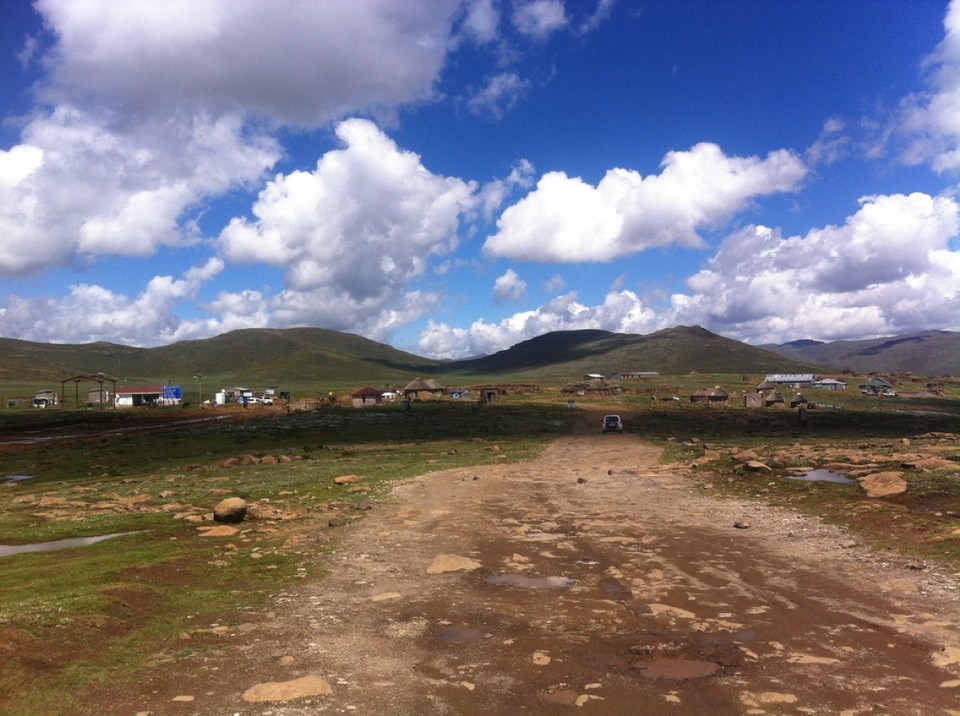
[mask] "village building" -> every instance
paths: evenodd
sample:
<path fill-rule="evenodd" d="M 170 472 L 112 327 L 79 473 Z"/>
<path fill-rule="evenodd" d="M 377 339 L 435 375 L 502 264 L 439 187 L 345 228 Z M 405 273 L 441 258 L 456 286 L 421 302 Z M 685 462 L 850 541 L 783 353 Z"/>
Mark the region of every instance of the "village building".
<path fill-rule="evenodd" d="M 615 380 L 647 380 L 659 377 L 660 373 L 653 371 L 620 371 L 613 374 L 612 379 Z"/>
<path fill-rule="evenodd" d="M 119 408 L 132 407 L 159 406 L 171 406 L 180 405 L 182 400 L 182 391 L 180 386 L 167 385 L 159 386 L 139 386 L 117 387 L 115 391 L 115 406 Z"/>
<path fill-rule="evenodd" d="M 225 388 L 215 394 L 214 401 L 216 405 L 221 406 L 231 403 L 235 403 L 243 405 L 247 405 L 253 400 L 254 396 L 253 390 L 243 387 Z"/>
<path fill-rule="evenodd" d="M 771 391 L 765 394 L 764 393 L 763 402 L 765 407 L 785 407 L 785 400 L 782 394 L 777 391 Z"/>
<path fill-rule="evenodd" d="M 417 378 L 412 381 L 403 389 L 404 400 L 424 400 L 435 399 L 443 396 L 444 392 L 444 388 L 434 379 L 427 379 Z"/>
<path fill-rule="evenodd" d="M 805 407 L 808 405 L 808 401 L 802 394 L 798 393 L 791 398 L 790 404 L 791 408 L 796 408 Z"/>
<path fill-rule="evenodd" d="M 815 381 L 813 385 L 814 388 L 824 390 L 828 390 L 841 391 L 846 390 L 847 384 L 846 382 L 832 378 L 823 378 Z"/>
<path fill-rule="evenodd" d="M 573 383 L 565 385 L 560 392 L 564 394 L 574 394 L 582 396 L 591 395 L 600 395 L 604 396 L 615 395 L 620 395 L 624 393 L 623 387 L 618 383 L 612 383 L 601 380 L 592 380 L 588 382 Z"/>
<path fill-rule="evenodd" d="M 351 394 L 352 403 L 354 407 L 360 407 L 380 405 L 383 401 L 383 394 L 378 390 L 369 386 L 360 389 Z"/>
<path fill-rule="evenodd" d="M 864 383 L 860 384 L 860 391 L 865 395 L 871 395 L 875 396 L 892 394 L 894 385 L 890 382 L 878 376 L 874 376 Z"/>
<path fill-rule="evenodd" d="M 713 403 L 724 403 L 729 401 L 729 393 L 720 386 L 716 386 L 708 392 L 707 397 L 708 402 Z"/>
<path fill-rule="evenodd" d="M 812 387 L 815 381 L 815 375 L 807 373 L 799 373 L 795 374 L 768 374 L 765 378 L 764 382 L 773 384 L 779 387 L 786 387 L 795 389 Z"/>
<path fill-rule="evenodd" d="M 87 404 L 92 406 L 103 407 L 111 405 L 113 398 L 109 389 L 101 384 L 96 387 L 89 389 L 87 395 Z"/>

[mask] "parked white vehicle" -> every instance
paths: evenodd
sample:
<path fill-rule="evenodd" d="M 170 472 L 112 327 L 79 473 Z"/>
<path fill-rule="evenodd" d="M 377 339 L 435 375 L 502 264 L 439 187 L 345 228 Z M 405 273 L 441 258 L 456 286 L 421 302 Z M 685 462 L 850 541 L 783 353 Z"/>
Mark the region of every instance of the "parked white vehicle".
<path fill-rule="evenodd" d="M 605 415 L 602 421 L 602 433 L 612 432 L 623 433 L 623 426 L 622 421 L 619 415 Z"/>

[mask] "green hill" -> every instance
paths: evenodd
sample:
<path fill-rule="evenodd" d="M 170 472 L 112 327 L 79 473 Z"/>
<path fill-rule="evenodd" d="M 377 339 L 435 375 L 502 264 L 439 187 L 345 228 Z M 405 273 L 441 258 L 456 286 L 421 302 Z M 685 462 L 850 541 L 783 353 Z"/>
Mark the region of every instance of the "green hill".
<path fill-rule="evenodd" d="M 194 382 L 194 376 L 201 373 L 209 379 L 234 384 L 275 385 L 318 381 L 408 381 L 411 373 L 434 372 L 442 363 L 419 357 L 356 335 L 318 328 L 248 329 L 234 331 L 209 339 L 185 341 L 154 348 L 137 348 L 106 343 L 74 345 L 46 344 L 0 338 L 0 380 L 19 382 L 58 382 L 75 375 L 103 373 L 118 380 L 123 385 L 162 383 L 186 384 Z"/>
<path fill-rule="evenodd" d="M 313 384 L 404 384 L 416 376 L 432 376 L 452 383 L 491 380 L 566 381 L 590 373 L 612 374 L 618 371 L 654 371 L 664 374 L 785 372 L 811 366 L 715 334 L 698 327 L 679 327 L 645 335 L 620 334 L 597 330 L 565 331 L 543 335 L 487 357 L 457 361 L 439 361 L 423 358 L 356 335 L 318 328 L 236 330 L 213 338 L 180 342 L 155 348 L 136 348 L 105 343 L 75 345 L 45 344 L 0 338 L 0 380 L 18 383 L 56 383 L 76 375 L 103 373 L 118 380 L 119 385 L 172 383 L 192 386 L 200 373 L 209 385 L 283 386 Z"/>
<path fill-rule="evenodd" d="M 556 332 L 537 337 L 490 356 L 456 363 L 456 370 L 480 374 L 515 375 L 521 377 L 577 378 L 587 373 L 610 375 L 619 371 L 654 371 L 662 374 L 787 372 L 812 367 L 808 362 L 794 360 L 723 337 L 697 326 L 666 329 L 646 335 L 612 333 L 600 330 L 587 330 Z"/>

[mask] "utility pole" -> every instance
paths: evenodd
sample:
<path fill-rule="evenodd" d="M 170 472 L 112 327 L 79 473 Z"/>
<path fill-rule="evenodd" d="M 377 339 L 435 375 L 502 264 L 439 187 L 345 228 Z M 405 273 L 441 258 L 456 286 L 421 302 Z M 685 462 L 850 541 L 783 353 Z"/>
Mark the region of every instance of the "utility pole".
<path fill-rule="evenodd" d="M 199 373 L 193 376 L 198 380 L 198 408 L 202 408 L 202 381 L 204 377 L 204 373 Z"/>

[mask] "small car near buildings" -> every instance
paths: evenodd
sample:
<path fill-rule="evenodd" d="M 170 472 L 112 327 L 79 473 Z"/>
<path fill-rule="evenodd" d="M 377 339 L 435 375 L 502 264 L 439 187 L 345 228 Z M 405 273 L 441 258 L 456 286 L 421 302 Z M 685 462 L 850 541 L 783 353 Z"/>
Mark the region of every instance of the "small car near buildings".
<path fill-rule="evenodd" d="M 602 433 L 614 432 L 621 433 L 623 432 L 623 424 L 619 415 L 605 415 L 602 421 Z"/>

